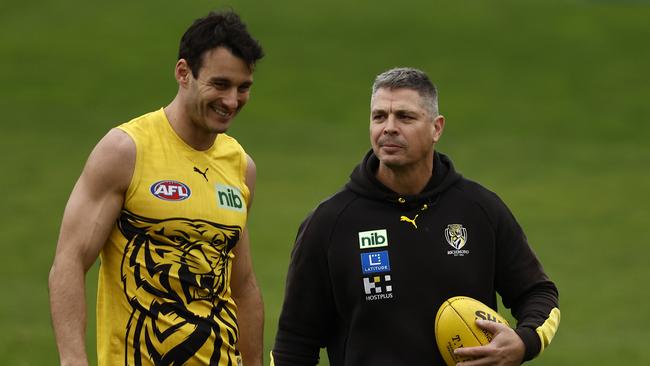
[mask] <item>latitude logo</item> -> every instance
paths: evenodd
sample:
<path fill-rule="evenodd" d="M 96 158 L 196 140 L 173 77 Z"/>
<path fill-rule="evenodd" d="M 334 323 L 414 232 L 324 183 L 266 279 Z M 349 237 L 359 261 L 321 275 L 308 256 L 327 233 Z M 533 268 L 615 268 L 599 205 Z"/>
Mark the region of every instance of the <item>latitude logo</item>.
<path fill-rule="evenodd" d="M 390 272 L 390 263 L 389 258 L 388 251 L 384 250 L 385 251 L 373 252 L 361 252 L 361 260 L 362 270 L 363 274 L 367 274 L 381 272 Z"/>

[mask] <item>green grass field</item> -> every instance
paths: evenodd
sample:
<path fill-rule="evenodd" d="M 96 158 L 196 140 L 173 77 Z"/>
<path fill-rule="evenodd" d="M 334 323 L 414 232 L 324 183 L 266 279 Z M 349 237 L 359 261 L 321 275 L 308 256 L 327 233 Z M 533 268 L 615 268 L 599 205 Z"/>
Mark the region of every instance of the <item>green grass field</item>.
<path fill-rule="evenodd" d="M 173 73 L 178 41 L 188 23 L 210 10 L 228 5 L 239 11 L 268 54 L 258 66 L 251 100 L 230 131 L 256 160 L 258 171 L 256 200 L 250 221 L 254 262 L 266 305 L 265 353 L 272 347 L 289 256 L 298 224 L 317 203 L 339 188 L 369 146 L 367 131 L 370 84 L 377 73 L 394 66 L 413 66 L 426 70 L 439 87 L 441 111 L 448 119 L 440 150 L 451 156 L 460 172 L 497 192 L 514 211 L 548 272 L 560 289 L 562 324 L 550 348 L 531 365 L 649 365 L 647 343 L 650 338 L 650 295 L 648 291 L 650 247 L 650 124 L 650 46 L 650 4 L 646 1 L 393 1 L 381 0 L 306 2 L 195 1 L 191 2 L 129 1 L 97 2 L 3 2 L 0 6 L 0 82 L 2 179 L 0 281 L 3 294 L 0 303 L 0 363 L 12 366 L 58 364 L 47 299 L 47 280 L 65 202 L 91 148 L 112 126 L 169 103 L 176 91 Z M 87 279 L 90 314 L 94 305 L 96 266 Z M 95 365 L 94 319 L 88 323 L 88 350 Z"/>

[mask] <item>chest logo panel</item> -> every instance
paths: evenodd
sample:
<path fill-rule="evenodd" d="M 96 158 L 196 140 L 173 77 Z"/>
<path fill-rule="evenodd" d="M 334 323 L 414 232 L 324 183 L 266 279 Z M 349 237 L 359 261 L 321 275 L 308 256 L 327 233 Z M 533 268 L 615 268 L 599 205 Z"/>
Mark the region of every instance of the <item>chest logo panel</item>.
<path fill-rule="evenodd" d="M 242 194 L 238 188 L 231 186 L 220 184 L 216 184 L 216 195 L 217 203 L 218 207 L 222 208 L 236 211 L 243 212 L 245 208 L 244 200 Z"/>
<path fill-rule="evenodd" d="M 367 249 L 380 247 L 384 247 L 388 246 L 388 237 L 386 229 L 379 229 L 381 230 L 364 231 L 358 233 L 359 241 L 359 249 Z"/>
<path fill-rule="evenodd" d="M 150 187 L 150 192 L 156 197 L 162 200 L 171 201 L 181 201 L 186 199 L 191 196 L 191 191 L 189 187 L 185 184 L 181 182 L 173 180 L 162 180 L 152 184 Z"/>

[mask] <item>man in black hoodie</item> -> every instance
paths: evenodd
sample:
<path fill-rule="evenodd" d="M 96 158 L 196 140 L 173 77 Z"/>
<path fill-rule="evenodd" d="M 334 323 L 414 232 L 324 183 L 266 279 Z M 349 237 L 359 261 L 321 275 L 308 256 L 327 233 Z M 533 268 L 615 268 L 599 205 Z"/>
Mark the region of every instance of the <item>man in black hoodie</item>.
<path fill-rule="evenodd" d="M 444 362 L 436 346 L 434 324 L 436 311 L 445 299 L 460 295 L 472 297 L 496 309 L 498 292 L 518 322 L 515 330 L 497 323 L 477 321 L 479 326 L 496 335 L 488 346 L 458 349 L 456 354 L 477 358 L 462 366 L 495 365 L 517 365 L 538 355 L 551 341 L 559 325 L 558 292 L 528 244 L 524 233 L 507 207 L 495 194 L 457 173 L 448 157 L 434 150 L 443 132 L 445 120 L 438 112 L 436 88 L 422 71 L 408 68 L 398 68 L 384 72 L 376 78 L 372 91 L 370 127 L 371 150 L 353 171 L 349 183 L 339 192 L 319 205 L 300 226 L 288 273 L 286 292 L 271 362 L 276 366 L 316 365 L 320 348 L 326 347 L 331 366 L 396 366 L 443 366 Z"/>

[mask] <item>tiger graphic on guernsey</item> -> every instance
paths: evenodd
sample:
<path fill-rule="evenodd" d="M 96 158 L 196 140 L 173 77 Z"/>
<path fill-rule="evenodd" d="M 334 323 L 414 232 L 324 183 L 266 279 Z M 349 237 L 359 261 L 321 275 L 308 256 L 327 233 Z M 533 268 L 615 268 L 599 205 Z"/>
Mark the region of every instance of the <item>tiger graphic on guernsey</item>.
<path fill-rule="evenodd" d="M 125 365 L 142 365 L 144 360 L 149 360 L 156 365 L 183 365 L 198 354 L 210 355 L 203 361 L 215 366 L 225 357 L 229 365 L 237 365 L 240 358 L 238 351 L 232 352 L 234 356 L 221 354 L 223 349 L 235 350 L 238 333 L 236 316 L 226 298 L 230 279 L 232 252 L 242 233 L 241 227 L 223 225 L 201 220 L 174 218 L 161 220 L 142 217 L 124 210 L 118 221 L 119 230 L 127 240 L 121 267 L 121 275 L 124 292 L 132 308 L 132 312 L 126 330 L 126 346 Z"/>

